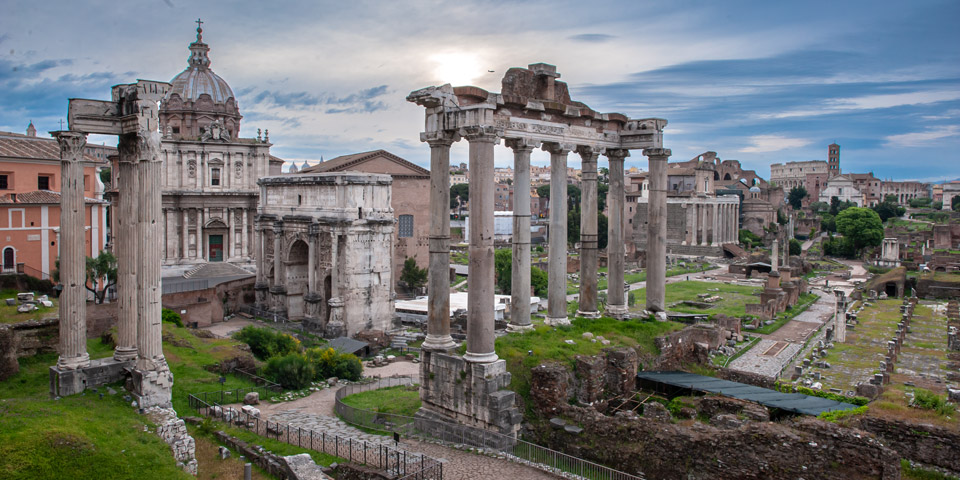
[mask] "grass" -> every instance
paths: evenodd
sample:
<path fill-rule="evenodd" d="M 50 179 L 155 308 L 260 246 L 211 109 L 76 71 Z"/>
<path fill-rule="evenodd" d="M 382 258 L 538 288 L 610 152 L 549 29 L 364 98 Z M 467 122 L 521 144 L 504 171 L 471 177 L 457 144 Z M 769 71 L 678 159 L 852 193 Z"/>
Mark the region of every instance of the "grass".
<path fill-rule="evenodd" d="M 949 475 L 936 471 L 913 466 L 907 459 L 901 459 L 901 478 L 905 480 L 958 480 L 957 477 Z"/>
<path fill-rule="evenodd" d="M 318 465 L 328 466 L 335 462 L 340 463 L 347 462 L 346 459 L 319 452 L 258 435 L 252 431 L 236 427 L 217 421 L 206 419 L 200 427 L 192 427 L 191 432 L 196 432 L 209 438 L 216 438 L 211 434 L 216 431 L 222 431 L 249 444 L 261 446 L 268 451 L 277 455 L 284 456 L 296 455 L 304 453 L 309 454 Z"/>
<path fill-rule="evenodd" d="M 32 320 L 39 320 L 58 316 L 59 312 L 58 307 L 58 300 L 50 295 L 49 299 L 53 303 L 53 307 L 48 308 L 38 304 L 38 310 L 28 313 L 17 313 L 17 305 L 10 306 L 6 305 L 5 299 L 10 298 L 16 298 L 19 291 L 15 289 L 5 289 L 0 292 L 0 324 L 7 323 L 17 323 Z"/>
<path fill-rule="evenodd" d="M 232 456 L 226 459 L 219 459 L 219 441 L 212 435 L 201 433 L 200 429 L 191 425 L 187 425 L 188 432 L 195 438 L 195 453 L 198 463 L 198 480 L 231 479 L 243 478 L 244 465 L 248 460 L 239 458 L 240 454 L 236 451 L 231 450 Z M 275 478 L 264 473 L 255 463 L 252 469 L 252 480 L 265 480 Z"/>
<path fill-rule="evenodd" d="M 712 282 L 692 281 L 684 281 L 666 284 L 666 297 L 667 310 L 684 313 L 723 314 L 729 316 L 741 317 L 745 315 L 745 305 L 749 303 L 759 303 L 758 297 L 754 296 L 762 288 Z M 724 298 L 709 309 L 703 309 L 695 306 L 679 304 L 682 300 L 699 302 L 697 295 L 702 293 L 707 293 L 720 296 Z M 637 297 L 637 305 L 634 309 L 643 309 L 646 303 L 646 289 L 633 290 Z"/>
<path fill-rule="evenodd" d="M 597 336 L 602 336 L 611 342 L 610 347 L 625 346 L 636 348 L 641 355 L 655 356 L 658 352 L 653 339 L 680 329 L 685 325 L 674 322 L 654 322 L 642 320 L 621 321 L 607 317 L 596 319 L 574 318 L 570 326 L 552 327 L 543 325 L 537 326 L 531 331 L 523 333 L 513 333 L 497 338 L 495 348 L 499 357 L 506 360 L 508 370 L 512 375 L 510 388 L 529 402 L 531 369 L 546 362 L 559 362 L 573 366 L 575 355 L 596 355 L 605 347 L 600 341 L 592 342 L 582 337 L 583 333 L 590 332 Z M 564 340 L 572 340 L 574 344 L 568 344 Z"/>
<path fill-rule="evenodd" d="M 357 408 L 382 413 L 406 416 L 413 416 L 420 407 L 419 386 L 404 386 L 399 386 L 367 391 L 347 396 L 342 399 L 344 404 Z"/>
<path fill-rule="evenodd" d="M 55 400 L 49 398 L 49 367 L 57 362 L 57 354 L 48 354 L 20 359 L 21 372 L 0 384 L 0 479 L 66 479 L 73 480 L 110 478 L 119 479 L 153 478 L 188 479 L 194 478 L 178 468 L 168 445 L 153 432 L 144 431 L 145 427 L 153 429 L 145 417 L 139 415 L 124 398 L 122 385 L 111 386 L 118 394 L 100 396 L 92 391 Z M 91 354 L 109 353 L 109 349 L 95 347 Z"/>
<path fill-rule="evenodd" d="M 713 265 L 706 263 L 697 263 L 693 264 L 685 264 L 666 270 L 666 277 L 695 273 L 712 269 Z M 646 281 L 646 270 L 632 273 L 625 273 L 624 278 L 624 283 L 628 285 Z M 575 294 L 579 293 L 579 284 L 572 281 L 568 281 L 567 294 Z M 599 292 L 608 288 L 608 277 L 603 277 L 598 279 L 598 284 L 597 288 Z M 602 267 L 597 272 L 606 272 L 608 268 Z"/>
<path fill-rule="evenodd" d="M 798 299 L 798 303 L 793 306 L 787 311 L 780 314 L 772 325 L 763 325 L 759 328 L 750 331 L 755 333 L 768 334 L 773 333 L 799 314 L 805 311 L 814 303 L 819 299 L 818 295 L 810 293 L 802 293 Z"/>

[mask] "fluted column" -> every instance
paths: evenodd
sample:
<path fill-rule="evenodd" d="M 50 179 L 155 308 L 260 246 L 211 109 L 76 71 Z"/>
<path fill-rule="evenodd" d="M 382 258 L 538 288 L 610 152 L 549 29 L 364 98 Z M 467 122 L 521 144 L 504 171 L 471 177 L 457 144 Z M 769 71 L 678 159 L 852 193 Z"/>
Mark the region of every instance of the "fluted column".
<path fill-rule="evenodd" d="M 691 231 L 692 233 L 690 243 L 692 245 L 698 245 L 698 211 L 699 213 L 698 205 L 696 202 L 689 204 L 692 211 L 692 222 Z"/>
<path fill-rule="evenodd" d="M 498 360 L 494 347 L 495 305 L 494 290 L 494 146 L 499 140 L 500 133 L 491 127 L 470 127 L 462 133 L 469 143 L 470 198 L 469 207 L 470 236 L 469 241 L 469 277 L 467 332 L 467 349 L 464 359 L 476 363 L 489 363 Z"/>
<path fill-rule="evenodd" d="M 726 233 L 727 235 L 726 226 L 726 205 L 722 203 L 718 203 L 718 229 L 719 233 L 717 243 L 721 245 L 726 242 Z"/>
<path fill-rule="evenodd" d="M 428 281 L 428 315 L 427 336 L 422 345 L 424 349 L 440 351 L 450 350 L 456 345 L 450 334 L 450 262 L 449 258 L 450 238 L 450 183 L 449 163 L 450 149 L 453 143 L 458 140 L 458 135 L 444 132 L 431 132 L 421 134 L 421 140 L 429 144 L 431 151 L 429 260 Z"/>
<path fill-rule="evenodd" d="M 223 253 L 225 262 L 231 260 L 235 255 L 236 226 L 235 219 L 234 209 L 226 208 L 228 232 L 224 239 L 227 244 L 226 251 Z M 229 175 L 225 175 L 225 177 L 229 177 Z"/>
<path fill-rule="evenodd" d="M 72 370 L 89 366 L 90 360 L 86 350 L 85 267 L 85 209 L 83 189 L 83 150 L 86 144 L 86 134 L 67 131 L 52 132 L 60 147 L 61 175 L 60 229 L 59 241 L 60 259 L 59 268 L 60 282 L 63 288 L 59 300 L 60 325 L 59 330 L 59 356 L 57 367 L 62 370 Z"/>
<path fill-rule="evenodd" d="M 308 235 L 308 283 L 307 294 L 312 294 L 316 292 L 316 264 L 317 248 L 316 244 L 318 239 L 319 231 L 314 231 L 314 225 L 311 225 Z"/>
<path fill-rule="evenodd" d="M 139 197 L 140 193 L 138 168 L 139 152 L 135 137 L 121 136 L 119 144 L 119 213 L 116 217 L 117 230 L 115 234 L 115 244 L 118 260 L 118 277 L 117 281 L 118 299 L 118 339 L 113 358 L 119 361 L 135 360 L 137 356 L 138 288 L 138 280 L 137 275 L 139 258 L 138 251 L 138 227 Z M 186 239 L 186 228 L 184 223 L 184 238 Z"/>
<path fill-rule="evenodd" d="M 274 266 L 274 286 L 282 286 L 284 283 L 282 255 L 283 225 L 282 221 L 276 221 L 273 226 L 274 236 L 274 244 L 273 242 L 274 254 L 273 258 Z"/>
<path fill-rule="evenodd" d="M 646 291 L 647 295 L 646 304 L 648 310 L 659 312 L 665 310 L 666 246 L 667 226 L 667 200 L 666 196 L 667 184 L 667 161 L 672 152 L 668 149 L 657 148 L 644 150 L 643 154 L 649 158 L 650 193 L 648 215 L 648 238 Z"/>
<path fill-rule="evenodd" d="M 512 252 L 511 305 L 511 319 L 507 327 L 508 331 L 520 331 L 532 329 L 530 318 L 531 283 L 530 234 L 531 215 L 530 208 L 530 156 L 532 151 L 540 143 L 529 139 L 510 139 L 506 143 L 514 152 L 514 180 L 513 184 L 514 194 Z"/>
<path fill-rule="evenodd" d="M 241 246 L 241 257 L 247 258 L 249 255 L 248 251 L 249 235 L 248 219 L 249 213 L 246 208 L 240 209 L 242 216 L 242 223 Z"/>
<path fill-rule="evenodd" d="M 161 175 L 162 163 L 159 156 L 160 146 L 160 133 L 143 131 L 136 135 L 140 157 L 137 165 L 140 193 L 138 209 L 139 214 L 137 243 L 139 248 L 137 277 L 139 284 L 138 306 L 141 312 L 137 325 L 138 370 L 166 370 L 166 364 L 162 349 L 161 304 L 161 274 L 159 254 L 162 244 L 162 230 L 159 220 L 161 209 Z"/>
<path fill-rule="evenodd" d="M 597 279 L 598 261 L 597 257 L 598 237 L 597 160 L 602 148 L 580 146 L 577 150 L 582 160 L 582 184 L 580 232 L 580 288 L 578 316 L 589 318 L 599 318 L 600 314 L 597 308 Z"/>
<path fill-rule="evenodd" d="M 608 199 L 610 217 L 608 223 L 608 303 L 606 309 L 607 315 L 616 318 L 623 318 L 627 313 L 628 309 L 624 297 L 624 250 L 625 246 L 624 223 L 625 194 L 624 187 L 624 159 L 629 156 L 629 150 L 623 149 L 607 149 L 606 154 L 609 161 L 609 173 L 610 185 Z"/>
<path fill-rule="evenodd" d="M 551 153 L 550 212 L 548 266 L 548 311 L 546 323 L 550 325 L 561 325 L 568 324 L 566 295 L 567 257 L 566 251 L 567 243 L 567 154 L 574 149 L 573 145 L 550 143 L 544 143 L 542 149 Z"/>
<path fill-rule="evenodd" d="M 203 246 L 203 236 L 202 232 L 203 228 L 202 226 L 203 222 L 203 210 L 200 208 L 196 208 L 196 218 L 195 247 L 194 258 L 197 260 L 202 260 L 203 256 L 202 252 Z"/>

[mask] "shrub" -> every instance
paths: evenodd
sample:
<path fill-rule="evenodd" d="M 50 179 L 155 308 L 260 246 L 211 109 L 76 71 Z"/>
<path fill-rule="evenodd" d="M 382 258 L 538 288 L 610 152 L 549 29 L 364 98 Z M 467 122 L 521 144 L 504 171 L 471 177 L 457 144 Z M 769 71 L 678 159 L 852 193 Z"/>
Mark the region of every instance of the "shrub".
<path fill-rule="evenodd" d="M 952 414 L 955 410 L 954 406 L 946 401 L 945 397 L 936 394 L 930 391 L 922 389 L 916 389 L 914 392 L 914 398 L 911 405 L 917 408 L 936 411 L 938 414 L 946 416 Z"/>
<path fill-rule="evenodd" d="M 849 397 L 839 394 L 812 389 L 801 385 L 795 385 L 791 383 L 786 383 L 776 382 L 775 389 L 784 393 L 798 393 L 847 403 L 859 406 L 864 406 L 869 403 L 869 399 L 859 396 Z"/>
<path fill-rule="evenodd" d="M 169 309 L 163 308 L 161 312 L 162 320 L 164 322 L 174 323 L 177 327 L 183 327 L 182 319 L 180 314 L 174 311 Z"/>
<path fill-rule="evenodd" d="M 793 256 L 798 256 L 802 254 L 802 245 L 800 241 L 794 238 L 789 240 L 789 254 Z"/>
<path fill-rule="evenodd" d="M 270 358 L 262 373 L 267 377 L 278 383 L 285 389 L 302 389 L 309 385 L 315 376 L 315 371 L 313 365 L 309 362 L 305 356 L 299 353 L 291 353 L 284 356 L 277 356 Z"/>
<path fill-rule="evenodd" d="M 234 334 L 234 338 L 249 345 L 254 356 L 261 360 L 266 360 L 275 356 L 285 356 L 291 353 L 299 352 L 300 348 L 300 342 L 288 334 L 277 332 L 271 329 L 248 326 Z"/>
<path fill-rule="evenodd" d="M 819 419 L 835 423 L 843 419 L 854 416 L 865 414 L 869 407 L 865 404 L 854 409 L 844 410 L 825 411 L 817 415 Z"/>
<path fill-rule="evenodd" d="M 353 381 L 360 379 L 362 372 L 362 366 L 359 359 L 355 355 L 340 353 L 331 348 L 311 348 L 306 351 L 305 357 L 309 363 L 313 366 L 315 378 L 321 380 L 331 377 L 335 377 Z"/>

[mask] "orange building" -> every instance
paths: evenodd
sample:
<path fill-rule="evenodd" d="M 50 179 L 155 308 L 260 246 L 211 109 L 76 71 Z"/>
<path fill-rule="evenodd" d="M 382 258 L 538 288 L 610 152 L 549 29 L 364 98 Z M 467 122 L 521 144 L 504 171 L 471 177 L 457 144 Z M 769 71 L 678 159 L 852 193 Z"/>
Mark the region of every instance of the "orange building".
<path fill-rule="evenodd" d="M 32 122 L 24 135 L 0 131 L 0 249 L 3 273 L 23 273 L 45 280 L 55 268 L 59 252 L 60 196 L 60 170 L 59 145 L 55 139 L 37 137 Z M 100 182 L 98 170 L 107 163 L 85 153 L 84 181 L 86 240 L 84 255 L 95 257 L 106 247 L 108 238 L 106 213 L 108 204 L 103 198 L 104 185 Z"/>

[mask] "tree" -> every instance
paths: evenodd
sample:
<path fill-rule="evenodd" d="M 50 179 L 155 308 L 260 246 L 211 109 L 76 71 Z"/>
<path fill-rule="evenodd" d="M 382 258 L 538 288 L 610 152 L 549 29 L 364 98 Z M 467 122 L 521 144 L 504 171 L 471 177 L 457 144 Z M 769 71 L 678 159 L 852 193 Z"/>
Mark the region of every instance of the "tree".
<path fill-rule="evenodd" d="M 536 191 L 538 196 L 542 198 L 550 198 L 550 186 L 549 184 L 545 184 L 538 187 L 537 187 Z"/>
<path fill-rule="evenodd" d="M 580 221 L 581 213 L 579 209 L 573 210 L 572 209 L 568 211 L 567 227 L 567 235 L 568 245 L 575 245 L 580 239 Z"/>
<path fill-rule="evenodd" d="M 951 209 L 954 211 L 960 211 L 960 195 L 956 195 L 952 198 L 951 203 Z"/>
<path fill-rule="evenodd" d="M 831 232 L 835 233 L 837 231 L 836 222 L 836 216 L 826 213 L 821 216 L 821 229 L 826 232 Z"/>
<path fill-rule="evenodd" d="M 461 201 L 465 203 L 469 201 L 469 184 L 457 184 L 450 187 L 450 208 L 455 208 L 458 206 L 457 197 L 459 196 Z"/>
<path fill-rule="evenodd" d="M 909 206 L 912 208 L 920 208 L 929 207 L 932 202 L 932 198 L 926 197 L 924 198 L 916 198 L 909 200 Z"/>
<path fill-rule="evenodd" d="M 745 229 L 739 229 L 739 243 L 745 245 L 748 249 L 758 245 L 762 245 L 762 238 L 758 236 L 749 230 Z"/>
<path fill-rule="evenodd" d="M 788 195 L 788 201 L 791 206 L 796 210 L 800 210 L 802 206 L 802 200 L 809 196 L 807 190 L 802 186 L 796 186 L 791 189 Z"/>
<path fill-rule="evenodd" d="M 110 252 L 102 250 L 96 258 L 86 257 L 86 273 L 87 281 L 85 288 L 94 294 L 96 303 L 102 304 L 108 289 L 117 283 L 117 258 Z"/>
<path fill-rule="evenodd" d="M 531 266 L 531 286 L 533 289 L 535 295 L 539 297 L 546 297 L 548 288 L 548 276 L 546 272 L 535 266 Z"/>
<path fill-rule="evenodd" d="M 882 222 L 878 214 L 870 208 L 852 207 L 844 210 L 836 217 L 836 224 L 838 232 L 851 242 L 852 249 L 858 254 L 866 246 L 877 246 L 881 244 L 884 234 Z"/>
<path fill-rule="evenodd" d="M 512 283 L 512 250 L 504 248 L 495 250 L 495 283 L 501 294 L 507 294 L 511 293 Z"/>
<path fill-rule="evenodd" d="M 905 208 L 897 204 L 897 198 L 891 194 L 885 197 L 884 201 L 871 208 L 879 215 L 882 222 L 885 222 L 887 219 L 902 216 L 906 210 Z"/>
<path fill-rule="evenodd" d="M 608 192 L 609 190 L 609 184 L 605 183 L 598 182 L 598 192 L 597 196 L 598 204 L 598 211 L 602 212 L 605 210 Z"/>
<path fill-rule="evenodd" d="M 777 223 L 781 225 L 785 225 L 789 223 L 789 217 L 782 212 L 782 210 L 778 209 L 777 214 Z"/>
<path fill-rule="evenodd" d="M 789 254 L 793 256 L 798 256 L 802 254 L 802 245 L 800 241 L 794 238 L 789 240 Z"/>
<path fill-rule="evenodd" d="M 608 242 L 608 230 L 609 226 L 608 219 L 602 212 L 598 212 L 598 243 L 597 248 L 602 250 L 607 248 Z"/>
<path fill-rule="evenodd" d="M 810 206 L 813 211 L 817 213 L 824 213 L 830 211 L 830 204 L 823 202 L 818 201 L 817 202 L 813 202 Z"/>
<path fill-rule="evenodd" d="M 935 210 L 942 210 L 943 206 L 943 202 L 941 201 L 937 201 L 932 204 L 932 208 Z"/>
<path fill-rule="evenodd" d="M 411 288 L 419 288 L 425 285 L 428 278 L 428 272 L 426 268 L 418 268 L 415 257 L 406 257 L 400 276 L 400 281 Z"/>
<path fill-rule="evenodd" d="M 111 169 L 108 167 L 102 167 L 99 171 L 99 177 L 101 181 L 105 186 L 109 186 L 111 183 Z"/>

